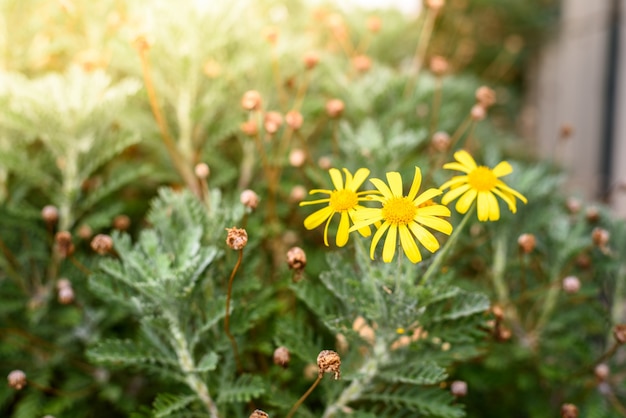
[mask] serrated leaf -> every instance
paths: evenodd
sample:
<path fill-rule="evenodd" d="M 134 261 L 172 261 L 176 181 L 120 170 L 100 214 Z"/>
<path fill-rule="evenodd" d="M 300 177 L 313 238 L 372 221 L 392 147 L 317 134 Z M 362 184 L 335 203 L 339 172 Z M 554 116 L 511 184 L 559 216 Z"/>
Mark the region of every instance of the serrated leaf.
<path fill-rule="evenodd" d="M 219 359 L 218 355 L 214 352 L 209 352 L 202 357 L 196 368 L 196 371 L 201 372 L 206 372 L 211 371 L 216 369 Z"/>
<path fill-rule="evenodd" d="M 192 395 L 158 394 L 153 404 L 153 408 L 152 413 L 155 418 L 163 418 L 171 416 L 172 414 L 185 408 L 196 400 L 196 396 Z"/>
<path fill-rule="evenodd" d="M 243 374 L 236 379 L 236 381 L 227 383 L 222 383 L 217 400 L 218 403 L 236 403 L 249 402 L 252 398 L 257 398 L 266 392 L 265 384 L 259 375 Z"/>

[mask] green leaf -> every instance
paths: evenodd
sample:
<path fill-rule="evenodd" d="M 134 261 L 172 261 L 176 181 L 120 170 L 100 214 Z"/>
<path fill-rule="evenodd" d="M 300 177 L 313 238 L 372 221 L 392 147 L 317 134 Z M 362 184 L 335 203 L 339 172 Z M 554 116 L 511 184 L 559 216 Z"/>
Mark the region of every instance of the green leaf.
<path fill-rule="evenodd" d="M 224 383 L 220 386 L 220 391 L 217 400 L 218 403 L 236 403 L 249 402 L 252 398 L 257 398 L 266 392 L 266 388 L 262 378 L 258 375 L 242 374 L 234 382 Z"/>
<path fill-rule="evenodd" d="M 211 351 L 203 356 L 196 368 L 196 371 L 201 372 L 206 372 L 214 370 L 217 366 L 219 358 L 215 352 Z"/>
<path fill-rule="evenodd" d="M 99 343 L 94 347 L 90 348 L 87 353 L 88 357 L 94 361 L 101 363 L 128 366 L 146 364 L 144 363 L 177 366 L 177 362 L 173 359 L 165 357 L 160 353 L 154 351 L 148 347 L 136 342 L 128 340 L 106 340 Z"/>
<path fill-rule="evenodd" d="M 185 408 L 196 400 L 196 396 L 192 395 L 158 394 L 153 404 L 153 408 L 152 413 L 155 418 L 163 418 L 171 416 L 172 414 Z"/>

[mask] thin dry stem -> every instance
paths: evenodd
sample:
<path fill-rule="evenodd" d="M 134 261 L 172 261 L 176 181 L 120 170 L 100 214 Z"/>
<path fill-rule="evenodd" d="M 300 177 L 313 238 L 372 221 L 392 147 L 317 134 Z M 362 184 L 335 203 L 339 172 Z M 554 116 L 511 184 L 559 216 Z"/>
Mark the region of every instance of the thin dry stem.
<path fill-rule="evenodd" d="M 231 273 L 228 284 L 226 307 L 224 326 L 225 331 L 231 343 L 238 371 L 241 370 L 241 365 L 239 356 L 238 347 L 236 341 L 234 337 L 230 331 L 230 307 L 232 292 L 232 286 L 235 275 L 241 264 L 243 256 L 243 249 L 238 251 L 238 259 Z"/>
<path fill-rule="evenodd" d="M 301 397 L 293 406 L 286 417 L 287 418 L 292 418 L 294 414 L 299 407 L 313 391 L 322 379 L 323 378 L 323 374 L 319 374 L 317 378 L 313 384 L 311 386 Z"/>

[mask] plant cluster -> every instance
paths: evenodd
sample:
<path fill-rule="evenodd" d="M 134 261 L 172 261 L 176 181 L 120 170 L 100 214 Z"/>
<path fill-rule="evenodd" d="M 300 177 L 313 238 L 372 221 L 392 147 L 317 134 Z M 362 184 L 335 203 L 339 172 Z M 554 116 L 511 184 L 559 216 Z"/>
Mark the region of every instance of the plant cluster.
<path fill-rule="evenodd" d="M 344 13 L 330 6 L 312 7 L 299 1 L 243 0 L 232 2 L 173 1 L 0 0 L 5 31 L 0 38 L 0 348 L 8 384 L 0 386 L 0 415 L 15 417 L 346 417 L 579 416 L 625 416 L 626 389 L 617 370 L 624 365 L 626 273 L 626 230 L 601 205 L 585 205 L 563 193 L 559 168 L 536 161 L 498 120 L 516 103 L 505 85 L 484 86 L 456 55 L 433 54 L 439 28 L 462 1 L 427 0 L 417 20 L 389 11 Z"/>

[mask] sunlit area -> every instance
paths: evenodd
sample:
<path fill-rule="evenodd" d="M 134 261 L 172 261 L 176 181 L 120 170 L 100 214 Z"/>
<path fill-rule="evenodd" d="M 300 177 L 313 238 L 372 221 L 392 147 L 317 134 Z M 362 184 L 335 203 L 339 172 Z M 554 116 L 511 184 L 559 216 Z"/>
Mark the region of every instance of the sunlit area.
<path fill-rule="evenodd" d="M 623 22 L 619 3 L 546 0 L 287 0 L 0 0 L 0 364 L 7 381 L 0 385 L 0 416 L 16 418 L 378 418 L 625 417 L 626 269 L 626 141 Z"/>

